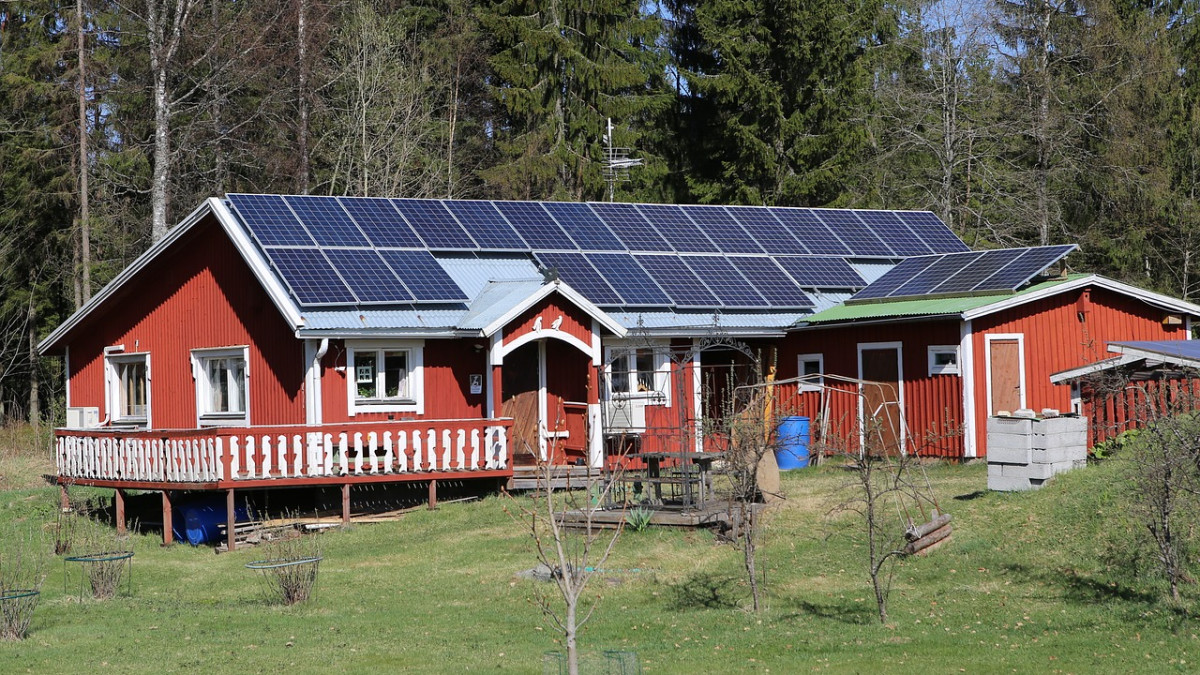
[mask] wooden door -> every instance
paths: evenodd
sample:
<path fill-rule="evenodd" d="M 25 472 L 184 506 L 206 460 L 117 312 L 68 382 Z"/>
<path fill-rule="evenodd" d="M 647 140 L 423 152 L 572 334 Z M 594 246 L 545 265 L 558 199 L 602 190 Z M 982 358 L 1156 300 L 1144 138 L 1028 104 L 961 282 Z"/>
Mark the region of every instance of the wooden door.
<path fill-rule="evenodd" d="M 991 409 L 989 413 L 994 415 L 1001 411 L 1014 412 L 1022 407 L 1022 394 L 1023 384 L 1020 370 L 1020 344 L 1016 338 L 990 340 L 989 376 Z"/>
<path fill-rule="evenodd" d="M 864 438 L 868 449 L 885 453 L 900 453 L 902 449 L 902 421 L 900 391 L 902 384 L 899 349 L 894 347 L 861 349 L 861 367 L 860 378 L 867 381 L 863 386 L 862 414 Z"/>
<path fill-rule="evenodd" d="M 534 464 L 539 456 L 540 439 L 539 424 L 539 369 L 538 346 L 535 342 L 524 345 L 506 356 L 502 368 L 501 386 L 502 396 L 501 416 L 514 418 L 510 434 L 512 446 L 511 453 L 516 464 Z"/>

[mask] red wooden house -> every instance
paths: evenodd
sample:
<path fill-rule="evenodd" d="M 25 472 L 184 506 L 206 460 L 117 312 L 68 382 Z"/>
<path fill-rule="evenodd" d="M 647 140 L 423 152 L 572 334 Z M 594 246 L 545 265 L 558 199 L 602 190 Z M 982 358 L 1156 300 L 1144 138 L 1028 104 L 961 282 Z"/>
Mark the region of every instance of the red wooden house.
<path fill-rule="evenodd" d="M 973 253 L 929 213 L 776 208 L 231 195 L 206 201 L 43 341 L 41 351 L 64 356 L 69 427 L 58 432 L 58 472 L 61 483 L 162 491 L 166 521 L 172 493 L 184 490 L 225 490 L 232 511 L 235 489 L 340 485 L 346 510 L 352 484 L 452 480 L 504 480 L 517 465 L 542 461 L 603 466 L 608 434 L 641 439 L 642 449 L 699 449 L 703 441 L 694 432 L 656 437 L 654 429 L 698 428 L 724 378 L 704 375 L 715 369 L 735 370 L 759 354 L 777 353 L 779 379 L 806 372 L 896 382 L 903 423 L 918 435 L 951 425 L 968 433 L 939 441 L 939 455 L 979 456 L 981 419 L 995 409 L 1071 406 L 1070 398 L 1048 383 L 1048 374 L 1094 360 L 1088 345 L 1108 340 L 1185 338 L 1200 307 L 1097 277 L 1044 281 L 1036 277 L 1070 250 L 1028 249 L 1038 263 L 1021 272 L 1012 289 L 932 299 L 855 302 L 904 268 L 939 261 L 1023 257 L 1023 248 L 991 257 Z M 802 393 L 808 411 L 832 422 L 858 419 L 857 385 L 845 385 L 848 397 Z"/>

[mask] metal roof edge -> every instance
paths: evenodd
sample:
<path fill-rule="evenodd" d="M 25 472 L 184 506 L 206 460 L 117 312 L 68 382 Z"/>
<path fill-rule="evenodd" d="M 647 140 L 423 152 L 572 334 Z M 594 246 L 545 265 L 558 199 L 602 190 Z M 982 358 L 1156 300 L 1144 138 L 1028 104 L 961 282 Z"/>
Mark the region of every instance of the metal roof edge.
<path fill-rule="evenodd" d="M 391 338 L 422 339 L 471 338 L 483 337 L 479 331 L 465 331 L 453 329 L 442 330 L 385 328 L 387 329 L 357 329 L 353 330 L 337 329 L 300 329 L 294 332 L 298 339 L 311 338 L 354 339 L 387 339 Z"/>
<path fill-rule="evenodd" d="M 1200 305 L 1184 301 L 1095 274 L 1089 274 L 1078 278 L 1071 279 L 1034 291 L 1018 294 L 1000 301 L 982 306 L 963 312 L 963 319 L 970 320 L 1056 295 L 1065 292 L 1091 286 L 1095 286 L 1133 297 L 1153 306 L 1200 317 Z"/>
<path fill-rule="evenodd" d="M 211 207 L 219 222 L 231 241 L 279 311 L 292 327 L 299 328 L 305 324 L 299 308 L 282 285 L 278 277 L 272 272 L 266 259 L 252 242 L 236 218 L 221 199 L 211 196 L 206 201 Z"/>
<path fill-rule="evenodd" d="M 1084 377 L 1091 374 L 1144 359 L 1139 356 L 1124 355 L 1110 358 L 1052 374 L 1049 377 L 1051 384 L 1061 384 Z"/>
<path fill-rule="evenodd" d="M 212 199 L 203 202 L 185 217 L 161 239 L 153 244 L 70 316 L 37 345 L 38 355 L 43 355 L 58 344 L 72 329 L 80 323 L 99 306 L 110 298 L 160 254 L 170 247 L 187 233 L 209 213 L 213 212 Z"/>

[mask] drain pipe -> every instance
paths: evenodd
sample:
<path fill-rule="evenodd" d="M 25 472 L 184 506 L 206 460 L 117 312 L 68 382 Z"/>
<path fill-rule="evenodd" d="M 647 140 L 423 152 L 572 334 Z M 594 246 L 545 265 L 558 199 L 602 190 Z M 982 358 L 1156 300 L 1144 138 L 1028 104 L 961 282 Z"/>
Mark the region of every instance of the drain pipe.
<path fill-rule="evenodd" d="M 329 338 L 322 338 L 314 355 L 310 368 L 310 378 L 308 384 L 308 394 L 309 412 L 307 422 L 319 424 L 323 422 L 322 395 L 322 389 L 321 385 L 323 377 L 321 362 L 329 347 Z"/>

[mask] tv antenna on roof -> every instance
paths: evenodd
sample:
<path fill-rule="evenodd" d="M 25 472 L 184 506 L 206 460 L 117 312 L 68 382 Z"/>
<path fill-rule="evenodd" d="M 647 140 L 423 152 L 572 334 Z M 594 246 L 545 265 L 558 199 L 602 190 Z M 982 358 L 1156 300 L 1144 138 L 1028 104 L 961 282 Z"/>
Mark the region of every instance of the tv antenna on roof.
<path fill-rule="evenodd" d="M 643 158 L 629 158 L 630 148 L 614 147 L 614 137 L 612 120 L 608 117 L 606 131 L 603 138 L 605 146 L 605 158 L 603 164 L 603 170 L 604 180 L 608 183 L 609 191 L 609 201 L 613 203 L 615 194 L 615 187 L 618 182 L 628 182 L 630 169 L 643 165 Z"/>

